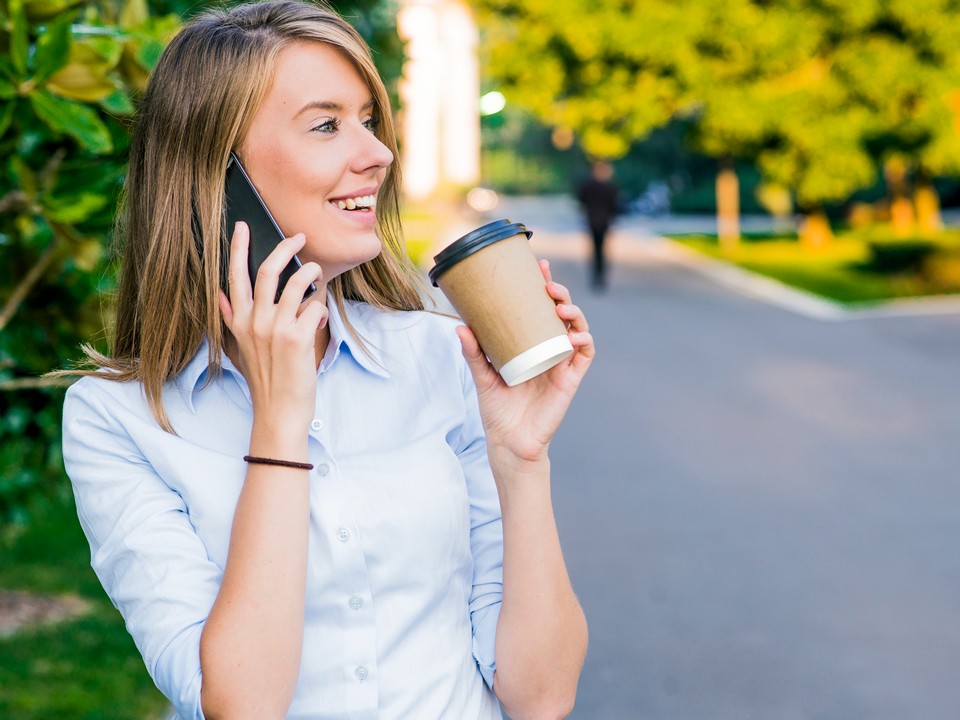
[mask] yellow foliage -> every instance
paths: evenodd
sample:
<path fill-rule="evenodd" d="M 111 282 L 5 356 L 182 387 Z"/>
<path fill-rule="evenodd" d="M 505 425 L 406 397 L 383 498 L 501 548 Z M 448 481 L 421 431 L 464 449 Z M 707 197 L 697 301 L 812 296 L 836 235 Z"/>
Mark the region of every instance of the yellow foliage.
<path fill-rule="evenodd" d="M 104 58 L 86 43 L 74 42 L 70 49 L 70 59 L 65 66 L 50 77 L 46 84 L 49 90 L 65 98 L 87 102 L 97 102 L 108 96 L 117 89 L 116 83 L 108 76 L 114 65 Z"/>

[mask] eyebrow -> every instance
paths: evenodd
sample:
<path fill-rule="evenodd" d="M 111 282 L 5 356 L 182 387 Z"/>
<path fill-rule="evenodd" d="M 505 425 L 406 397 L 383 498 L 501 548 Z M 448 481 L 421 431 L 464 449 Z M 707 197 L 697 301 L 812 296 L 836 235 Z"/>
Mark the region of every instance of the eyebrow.
<path fill-rule="evenodd" d="M 318 101 L 307 102 L 293 117 L 297 117 L 308 110 L 316 109 L 334 112 L 342 112 L 344 108 L 341 104 L 329 101 Z M 371 99 L 361 107 L 361 110 L 367 110 L 375 106 L 375 99 Z"/>

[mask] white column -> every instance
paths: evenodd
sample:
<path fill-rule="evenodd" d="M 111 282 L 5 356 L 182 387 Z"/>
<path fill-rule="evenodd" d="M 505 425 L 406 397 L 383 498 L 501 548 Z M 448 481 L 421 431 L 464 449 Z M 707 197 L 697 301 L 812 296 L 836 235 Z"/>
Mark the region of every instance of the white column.
<path fill-rule="evenodd" d="M 478 33 L 469 10 L 461 0 L 405 0 L 397 18 L 399 33 L 406 42 L 406 60 L 400 85 L 402 158 L 407 196 L 416 199 L 428 198 L 443 185 L 471 186 L 479 180 L 480 137 L 478 104 L 479 92 L 479 71 L 477 55 Z"/>
<path fill-rule="evenodd" d="M 444 2 L 441 18 L 444 69 L 447 75 L 442 96 L 443 103 L 441 128 L 442 154 L 442 176 L 446 181 L 461 186 L 473 186 L 480 178 L 479 65 L 477 52 L 478 33 L 469 9 L 461 2 Z"/>

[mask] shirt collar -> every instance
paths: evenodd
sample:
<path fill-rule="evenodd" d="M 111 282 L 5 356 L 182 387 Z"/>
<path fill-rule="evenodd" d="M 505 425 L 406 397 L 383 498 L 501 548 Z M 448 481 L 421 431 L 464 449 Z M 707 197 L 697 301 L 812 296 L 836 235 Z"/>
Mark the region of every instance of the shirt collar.
<path fill-rule="evenodd" d="M 371 309 L 364 304 L 348 300 L 344 301 L 344 318 L 340 312 L 332 295 L 328 293 L 327 300 L 328 316 L 328 327 L 330 331 L 330 342 L 326 353 L 320 365 L 319 372 L 324 372 L 337 361 L 341 353 L 341 349 L 345 347 L 355 362 L 369 372 L 382 377 L 389 377 L 381 351 L 372 344 L 372 335 L 367 320 Z M 359 337 L 363 338 L 362 344 L 348 329 L 345 321 L 348 320 Z"/>
<path fill-rule="evenodd" d="M 363 344 L 349 331 L 332 295 L 328 293 L 327 304 L 329 313 L 328 324 L 330 340 L 326 353 L 320 364 L 318 372 L 325 372 L 340 358 L 342 348 L 346 348 L 350 357 L 365 370 L 381 377 L 389 377 L 381 351 L 372 344 L 368 328 L 366 307 L 360 303 L 348 300 L 344 302 L 345 313 L 356 332 L 365 340 Z M 177 376 L 175 381 L 184 402 L 193 413 L 193 394 L 201 388 L 210 374 L 209 357 L 209 341 L 205 336 L 200 347 L 184 369 Z M 247 395 L 246 384 L 240 372 L 226 354 L 221 353 L 222 371 L 234 374 Z"/>

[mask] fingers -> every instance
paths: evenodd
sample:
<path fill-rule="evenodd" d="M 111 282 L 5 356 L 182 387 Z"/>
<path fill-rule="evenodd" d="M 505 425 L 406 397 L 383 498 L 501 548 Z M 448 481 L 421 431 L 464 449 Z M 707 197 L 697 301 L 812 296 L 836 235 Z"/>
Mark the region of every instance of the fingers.
<path fill-rule="evenodd" d="M 556 308 L 558 316 L 564 321 L 569 331 L 574 332 L 586 332 L 590 329 L 584 314 L 578 306 L 570 304 L 558 304 Z"/>
<path fill-rule="evenodd" d="M 299 306 L 303 301 L 304 294 L 311 283 L 320 281 L 322 274 L 321 266 L 314 262 L 307 262 L 289 279 L 281 295 L 278 306 L 280 312 L 296 313 Z"/>
<path fill-rule="evenodd" d="M 546 283 L 550 283 L 552 279 L 552 275 L 549 264 L 549 261 L 545 259 L 539 259 L 538 262 L 541 271 L 544 277 Z"/>
<path fill-rule="evenodd" d="M 581 373 L 585 372 L 587 368 L 592 361 L 596 354 L 595 343 L 592 335 L 588 332 L 573 332 L 568 335 L 575 352 L 570 359 L 571 365 Z"/>
<path fill-rule="evenodd" d="M 232 311 L 242 310 L 248 308 L 252 300 L 250 280 L 247 268 L 247 260 L 249 249 L 249 229 L 246 223 L 238 222 L 235 226 L 231 240 L 229 263 L 229 283 Z"/>
<path fill-rule="evenodd" d="M 277 245 L 263 262 L 258 269 L 253 291 L 255 301 L 273 303 L 276 296 L 280 273 L 287 265 L 298 251 L 302 249 L 306 241 L 305 234 L 299 233 L 281 241 Z"/>
<path fill-rule="evenodd" d="M 233 332 L 233 323 L 234 317 L 233 310 L 225 292 L 221 288 L 218 295 L 218 303 L 225 324 L 230 331 Z"/>
<path fill-rule="evenodd" d="M 499 375 L 487 359 L 480 347 L 473 332 L 467 326 L 458 326 L 456 331 L 461 343 L 462 351 L 472 375 L 477 389 L 481 390 L 502 381 Z"/>
<path fill-rule="evenodd" d="M 546 288 L 549 296 L 557 302 L 568 304 L 571 302 L 571 295 L 568 289 L 563 285 L 554 281 L 548 281 Z"/>
<path fill-rule="evenodd" d="M 296 324 L 303 327 L 305 332 L 315 333 L 327 324 L 329 317 L 329 311 L 325 303 L 315 300 L 312 302 L 308 301 L 304 303 L 302 309 L 297 317 Z"/>

